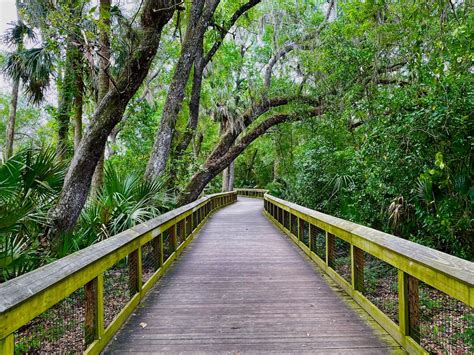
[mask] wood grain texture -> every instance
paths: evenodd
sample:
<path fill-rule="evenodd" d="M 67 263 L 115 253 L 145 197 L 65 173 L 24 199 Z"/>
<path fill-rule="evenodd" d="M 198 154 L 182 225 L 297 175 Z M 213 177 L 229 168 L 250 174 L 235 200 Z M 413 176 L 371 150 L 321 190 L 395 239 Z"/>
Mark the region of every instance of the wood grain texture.
<path fill-rule="evenodd" d="M 209 195 L 189 204 L 161 215 L 157 217 L 118 234 L 99 243 L 93 245 L 28 273 L 8 281 L 0 285 L 0 314 L 6 312 L 11 308 L 60 281 L 77 272 L 126 245 L 146 233 L 175 218 L 179 218 L 184 212 L 196 210 L 202 204 L 215 196 L 222 195 L 224 196 L 232 193 L 229 193 Z"/>
<path fill-rule="evenodd" d="M 291 211 L 292 214 L 304 219 L 371 254 L 393 266 L 406 272 L 426 283 L 460 300 L 469 305 L 474 305 L 474 263 L 398 237 L 342 219 L 309 209 L 273 196 L 266 194 L 265 199 L 286 211 Z"/>
<path fill-rule="evenodd" d="M 349 353 L 382 354 L 401 351 L 397 343 L 346 294 L 316 268 L 313 263 L 275 227 L 262 214 L 263 201 L 239 197 L 239 202 L 219 211 L 211 217 L 191 244 L 135 311 L 104 352 L 109 353 L 131 352 L 136 353 L 164 352 L 169 353 L 254 353 L 258 352 L 273 353 Z"/>

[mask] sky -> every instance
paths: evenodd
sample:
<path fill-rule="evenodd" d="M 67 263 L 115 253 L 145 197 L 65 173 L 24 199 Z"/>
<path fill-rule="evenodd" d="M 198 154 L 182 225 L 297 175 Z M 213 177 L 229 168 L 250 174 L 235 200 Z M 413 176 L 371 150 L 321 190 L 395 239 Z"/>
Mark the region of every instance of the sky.
<path fill-rule="evenodd" d="M 0 35 L 2 35 L 9 26 L 9 23 L 16 20 L 16 13 L 15 0 L 0 0 Z M 0 75 L 0 93 L 5 93 L 5 91 L 9 91 L 10 86 L 8 82 L 3 75 Z M 4 44 L 0 42 L 0 50 L 5 50 L 7 49 Z"/>
<path fill-rule="evenodd" d="M 0 0 L 0 33 L 2 33 L 7 29 L 8 25 L 8 23 L 16 20 L 16 15 L 15 0 Z"/>

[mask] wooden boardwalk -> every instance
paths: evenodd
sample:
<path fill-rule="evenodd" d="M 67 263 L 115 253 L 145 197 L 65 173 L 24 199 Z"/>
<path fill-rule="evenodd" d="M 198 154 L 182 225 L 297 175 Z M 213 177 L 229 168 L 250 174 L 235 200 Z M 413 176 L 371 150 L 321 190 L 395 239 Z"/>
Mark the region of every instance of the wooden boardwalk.
<path fill-rule="evenodd" d="M 239 197 L 238 202 L 212 215 L 197 237 L 154 288 L 107 347 L 104 353 L 326 353 L 340 353 L 383 354 L 402 351 L 397 343 L 348 296 L 316 268 L 312 262 L 279 230 L 263 216 L 263 201 Z"/>

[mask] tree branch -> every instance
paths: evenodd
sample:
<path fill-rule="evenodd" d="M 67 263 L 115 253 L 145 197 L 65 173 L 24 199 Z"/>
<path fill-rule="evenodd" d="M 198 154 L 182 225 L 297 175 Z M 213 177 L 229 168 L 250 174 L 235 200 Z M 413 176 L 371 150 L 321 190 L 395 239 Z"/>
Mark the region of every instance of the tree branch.
<path fill-rule="evenodd" d="M 240 17 L 246 12 L 262 1 L 260 0 L 249 0 L 246 4 L 242 5 L 233 15 L 227 24 L 219 27 L 220 37 L 215 41 L 213 45 L 209 51 L 204 57 L 202 65 L 205 67 L 213 57 L 223 42 L 225 37 Z"/>
<path fill-rule="evenodd" d="M 285 57 L 288 53 L 297 48 L 301 46 L 295 42 L 291 41 L 286 43 L 279 51 L 275 53 L 268 63 L 264 76 L 264 85 L 267 90 L 270 86 L 273 69 L 276 64 L 281 58 Z M 310 33 L 303 37 L 300 42 L 303 43 L 313 39 L 319 35 L 326 26 L 333 8 L 334 8 L 335 1 L 331 0 L 327 12 L 323 21 L 313 33 Z"/>

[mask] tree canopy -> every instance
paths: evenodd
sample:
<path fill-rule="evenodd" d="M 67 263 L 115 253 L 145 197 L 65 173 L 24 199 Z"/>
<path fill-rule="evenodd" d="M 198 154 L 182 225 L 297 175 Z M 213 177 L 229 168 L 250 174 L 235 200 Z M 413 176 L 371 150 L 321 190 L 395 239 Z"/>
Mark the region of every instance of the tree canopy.
<path fill-rule="evenodd" d="M 35 1 L 17 2 L 18 18 L 5 33 L 1 61 L 5 79 L 10 85 L 0 95 L 0 144 L 3 160 L 0 166 L 0 264 L 3 280 L 101 240 L 174 207 L 196 200 L 201 194 L 241 187 L 267 188 L 273 194 L 314 209 L 369 226 L 472 260 L 474 256 L 473 241 L 474 184 L 473 180 L 474 84 L 474 11 L 470 1 L 341 1 L 297 0 L 293 1 L 237 0 L 146 0 L 139 2 L 100 0 Z"/>

